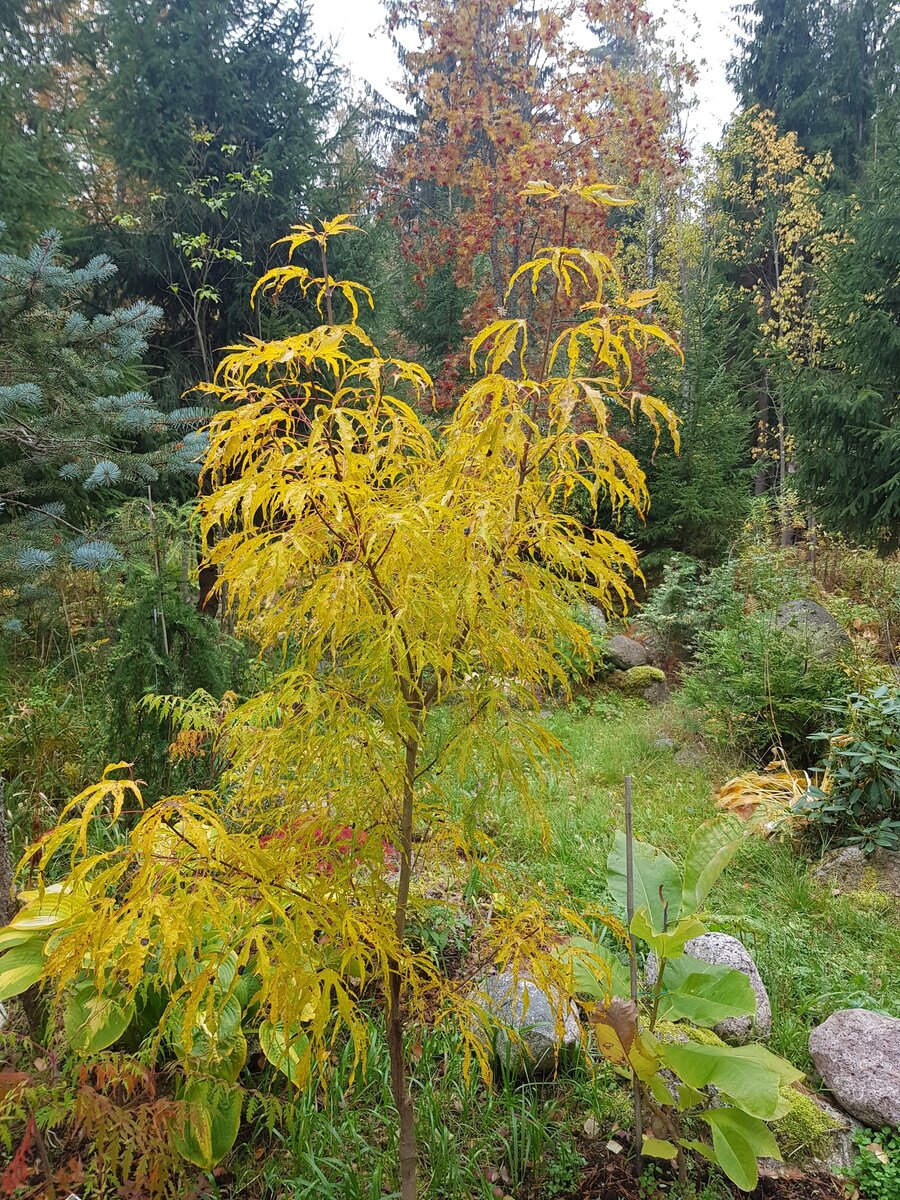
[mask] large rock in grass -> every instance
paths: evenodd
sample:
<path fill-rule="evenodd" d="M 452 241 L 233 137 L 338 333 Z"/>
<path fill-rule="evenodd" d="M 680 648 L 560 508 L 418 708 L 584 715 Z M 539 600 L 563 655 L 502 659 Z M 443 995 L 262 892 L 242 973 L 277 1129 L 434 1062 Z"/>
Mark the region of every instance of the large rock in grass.
<path fill-rule="evenodd" d="M 800 599 L 788 601 L 780 606 L 775 617 L 775 626 L 795 633 L 808 641 L 812 650 L 821 658 L 825 660 L 833 658 L 843 649 L 851 644 L 851 639 L 835 618 L 822 606 L 811 600 Z"/>
<path fill-rule="evenodd" d="M 647 666 L 650 662 L 650 654 L 644 645 L 636 640 L 623 635 L 614 635 L 604 648 L 604 655 L 614 668 L 621 671 L 627 671 L 635 667 Z"/>
<path fill-rule="evenodd" d="M 476 996 L 485 1016 L 481 1024 L 485 1038 L 490 1038 L 498 1060 L 504 1070 L 515 1076 L 547 1073 L 553 1070 L 561 1060 L 574 1054 L 581 1043 L 580 1028 L 574 1004 L 563 999 L 554 1004 L 543 990 L 533 981 L 521 976 L 516 979 L 510 971 L 482 978 L 476 985 Z"/>
<path fill-rule="evenodd" d="M 771 1035 L 772 1019 L 771 1005 L 765 985 L 750 953 L 739 939 L 721 932 L 711 932 L 689 940 L 685 945 L 686 954 L 705 963 L 722 966 L 740 971 L 747 976 L 756 997 L 756 1016 L 729 1017 L 714 1027 L 714 1032 L 725 1041 L 740 1045 L 756 1039 L 766 1040 Z M 657 966 L 652 955 L 647 963 L 646 973 L 649 983 L 655 982 Z"/>
<path fill-rule="evenodd" d="M 825 1085 L 843 1110 L 874 1129 L 889 1126 L 900 1128 L 900 1020 L 864 1009 L 848 1009 L 835 1012 L 811 1032 L 809 1040 L 810 1055 Z"/>

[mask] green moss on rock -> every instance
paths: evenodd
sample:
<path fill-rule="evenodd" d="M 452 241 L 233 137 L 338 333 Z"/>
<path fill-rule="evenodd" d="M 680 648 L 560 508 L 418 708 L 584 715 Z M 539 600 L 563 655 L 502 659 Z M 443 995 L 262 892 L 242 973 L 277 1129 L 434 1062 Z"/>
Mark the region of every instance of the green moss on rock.
<path fill-rule="evenodd" d="M 815 1101 L 809 1094 L 795 1087 L 784 1087 L 781 1095 L 789 1104 L 788 1112 L 780 1119 L 771 1123 L 770 1127 L 785 1159 L 803 1161 L 811 1158 L 828 1159 L 832 1144 L 832 1135 L 841 1128 Z"/>
<path fill-rule="evenodd" d="M 666 680 L 664 672 L 656 667 L 646 665 L 631 668 L 625 671 L 614 671 L 609 678 L 609 683 L 618 690 L 630 696 L 642 696 L 648 689 L 657 684 L 665 684 Z"/>

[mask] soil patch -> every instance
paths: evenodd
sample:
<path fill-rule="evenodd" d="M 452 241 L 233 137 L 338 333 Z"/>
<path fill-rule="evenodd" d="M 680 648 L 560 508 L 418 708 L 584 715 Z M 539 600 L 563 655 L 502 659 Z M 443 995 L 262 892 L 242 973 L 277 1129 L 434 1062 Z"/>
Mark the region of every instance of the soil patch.
<path fill-rule="evenodd" d="M 650 1200 L 650 1195 L 641 1188 L 631 1171 L 630 1163 L 624 1155 L 611 1153 L 599 1147 L 593 1153 L 583 1176 L 579 1190 L 573 1194 L 572 1200 Z M 807 1175 L 798 1170 L 789 1169 L 782 1177 L 763 1178 L 749 1200 L 844 1200 L 844 1193 L 839 1182 L 829 1175 Z M 659 1200 L 663 1200 L 671 1194 L 671 1181 L 661 1179 L 658 1192 Z M 748 1193 L 734 1188 L 734 1196 L 748 1200 Z"/>

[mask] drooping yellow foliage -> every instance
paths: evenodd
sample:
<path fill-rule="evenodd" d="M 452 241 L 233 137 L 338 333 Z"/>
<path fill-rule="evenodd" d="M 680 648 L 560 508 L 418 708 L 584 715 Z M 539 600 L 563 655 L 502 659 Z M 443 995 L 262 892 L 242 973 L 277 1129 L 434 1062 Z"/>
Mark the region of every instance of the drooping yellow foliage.
<path fill-rule="evenodd" d="M 297 1084 L 325 1063 L 335 1039 L 348 1032 L 362 1057 L 367 1037 L 357 998 L 371 979 L 384 988 L 394 1087 L 401 1118 L 401 1186 L 405 1197 L 415 1194 L 411 1109 L 403 1071 L 402 1020 L 457 1019 L 485 1069 L 484 1045 L 472 1033 L 473 1000 L 453 990 L 406 938 L 407 912 L 426 878 L 465 879 L 469 862 L 490 854 L 476 833 L 479 798 L 504 784 L 531 801 L 560 748 L 535 715 L 543 691 L 568 684 L 556 651 L 562 640 L 589 658 L 592 643 L 573 606 L 589 600 L 609 610 L 627 605 L 637 561 L 633 548 L 612 531 L 585 528 L 565 507 L 575 489 L 642 513 L 649 501 L 640 464 L 608 431 L 612 408 L 621 408 L 678 437 L 673 416 L 660 401 L 633 389 L 630 354 L 656 343 L 678 350 L 662 329 L 637 317 L 648 296 L 625 296 L 609 258 L 569 245 L 541 250 L 517 273 L 548 294 L 551 321 L 540 331 L 524 320 L 494 322 L 472 343 L 473 381 L 436 432 L 420 414 L 433 386 L 422 366 L 382 355 L 357 320 L 359 287 L 329 275 L 328 245 L 350 227 L 343 215 L 319 227 L 300 226 L 287 241 L 291 250 L 317 247 L 321 276 L 291 263 L 268 273 L 259 288 L 276 292 L 293 283 L 315 297 L 328 322 L 304 333 L 231 347 L 206 390 L 223 403 L 210 425 L 200 517 L 207 551 L 238 622 L 284 668 L 267 690 L 219 716 L 219 752 L 228 763 L 219 792 L 172 796 L 144 810 L 127 839 L 96 855 L 88 850 L 88 827 L 113 800 L 112 814 L 140 797 L 118 770 L 77 799 L 42 847 L 42 871 L 62 852 L 70 856 L 67 894 L 80 900 L 49 944 L 46 976 L 62 991 L 89 972 L 103 991 L 125 999 L 153 987 L 173 995 L 159 1030 L 199 1072 L 234 1056 L 234 1003 L 247 970 L 259 981 L 260 1041 L 284 1055 L 280 1068 Z M 554 960 L 539 953 L 553 938 L 542 908 L 526 900 L 493 921 L 487 943 L 492 962 L 552 983 Z M 556 328 L 557 296 L 583 291 L 583 317 L 571 326 Z M 544 184 L 530 193 L 562 206 L 564 230 L 566 194 Z M 615 200 L 605 189 L 586 188 L 582 197 L 601 205 Z M 347 320 L 335 321 L 335 303 L 347 307 Z"/>

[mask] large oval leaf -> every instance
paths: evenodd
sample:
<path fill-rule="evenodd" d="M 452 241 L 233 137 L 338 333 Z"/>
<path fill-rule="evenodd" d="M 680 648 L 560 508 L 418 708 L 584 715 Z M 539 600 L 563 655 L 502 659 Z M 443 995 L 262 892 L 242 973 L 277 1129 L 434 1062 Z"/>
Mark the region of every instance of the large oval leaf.
<path fill-rule="evenodd" d="M 19 995 L 39 981 L 43 970 L 43 947 L 39 940 L 32 939 L 22 944 L 13 947 L 0 954 L 0 1000 L 5 1000 Z"/>
<path fill-rule="evenodd" d="M 693 913 L 701 906 L 721 873 L 731 860 L 747 833 L 747 827 L 733 814 L 725 814 L 704 822 L 694 831 L 684 863 L 682 902 L 682 915 Z"/>
<path fill-rule="evenodd" d="M 754 1015 L 756 1011 L 756 997 L 749 979 L 743 972 L 717 964 L 706 964 L 687 955 L 666 964 L 665 987 L 660 999 L 658 1018 L 672 1021 L 687 1020 L 700 1027 L 711 1028 L 726 1019 Z"/>
<path fill-rule="evenodd" d="M 185 1103 L 180 1125 L 173 1132 L 173 1142 L 178 1153 L 190 1163 L 209 1171 L 228 1153 L 235 1141 L 239 1130 L 242 1105 L 242 1091 L 235 1086 L 217 1080 L 195 1079 L 187 1083 L 180 1098 Z"/>
<path fill-rule="evenodd" d="M 714 1150 L 717 1162 L 726 1175 L 741 1189 L 750 1192 L 756 1187 L 758 1180 L 758 1158 L 765 1157 L 779 1160 L 781 1155 L 775 1139 L 764 1122 L 737 1109 L 721 1108 L 698 1114 L 711 1126 Z"/>
<path fill-rule="evenodd" d="M 653 929 L 663 933 L 667 923 L 673 923 L 680 916 L 682 884 L 681 874 L 675 863 L 659 850 L 645 843 L 635 840 L 633 844 L 634 870 L 634 910 L 646 909 Z M 622 831 L 616 831 L 613 847 L 607 861 L 607 886 L 621 912 L 626 912 L 626 840 Z"/>
<path fill-rule="evenodd" d="M 293 1032 L 287 1038 L 281 1025 L 274 1025 L 268 1021 L 262 1021 L 259 1030 L 260 1046 L 266 1058 L 296 1086 L 301 1086 L 305 1081 L 305 1073 L 302 1062 L 310 1041 L 305 1033 Z"/>
<path fill-rule="evenodd" d="M 747 1113 L 764 1120 L 774 1118 L 779 1110 L 781 1085 L 801 1080 L 803 1074 L 759 1044 L 735 1047 L 687 1043 L 663 1043 L 660 1051 L 665 1062 L 682 1080 L 692 1087 L 701 1089 L 711 1084 Z"/>
<path fill-rule="evenodd" d="M 79 1054 L 85 1055 L 96 1054 L 112 1045 L 121 1038 L 134 1017 L 134 1004 L 121 1005 L 115 1001 L 96 992 L 91 984 L 75 988 L 68 996 L 63 1015 L 64 1028 L 70 1045 Z"/>

